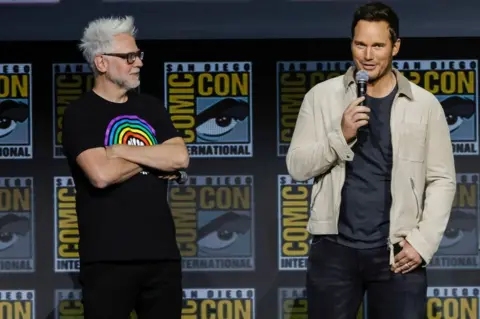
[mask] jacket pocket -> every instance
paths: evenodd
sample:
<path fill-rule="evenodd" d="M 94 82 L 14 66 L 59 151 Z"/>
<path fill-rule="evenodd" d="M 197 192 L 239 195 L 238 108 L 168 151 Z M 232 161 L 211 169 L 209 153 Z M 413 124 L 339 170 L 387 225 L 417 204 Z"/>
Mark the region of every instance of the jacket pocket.
<path fill-rule="evenodd" d="M 320 183 L 322 183 L 323 179 L 317 179 L 319 180 L 314 180 L 314 182 L 312 186 L 311 196 L 310 203 L 310 209 L 313 209 L 315 202 L 316 198 L 318 195 L 320 191 Z"/>
<path fill-rule="evenodd" d="M 324 177 L 319 179 L 317 183 L 315 183 L 312 189 L 310 208 L 310 217 L 312 221 L 319 222 L 329 221 L 333 212 L 332 210 L 333 204 L 331 199 L 333 195 L 333 186 L 330 180 L 326 181 Z"/>
<path fill-rule="evenodd" d="M 402 129 L 400 137 L 399 150 L 398 156 L 402 159 L 413 162 L 424 162 L 426 150 L 426 124 L 409 122 L 405 122 L 400 125 L 402 125 Z"/>
<path fill-rule="evenodd" d="M 416 216 L 417 222 L 420 221 L 421 217 L 421 208 L 419 202 L 419 197 L 416 191 L 415 185 L 414 181 L 412 177 L 410 177 L 410 181 L 411 187 L 415 201 L 416 207 Z"/>

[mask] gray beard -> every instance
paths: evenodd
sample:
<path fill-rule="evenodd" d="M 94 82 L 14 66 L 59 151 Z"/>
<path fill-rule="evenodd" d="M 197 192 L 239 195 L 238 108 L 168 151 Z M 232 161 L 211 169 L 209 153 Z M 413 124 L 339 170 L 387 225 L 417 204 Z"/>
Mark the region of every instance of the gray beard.
<path fill-rule="evenodd" d="M 134 87 L 130 86 L 127 84 L 128 82 L 124 80 L 116 79 L 112 77 L 111 77 L 109 73 L 106 73 L 106 75 L 107 79 L 114 83 L 121 88 L 127 90 L 127 91 L 130 90 L 134 89 L 136 86 Z"/>

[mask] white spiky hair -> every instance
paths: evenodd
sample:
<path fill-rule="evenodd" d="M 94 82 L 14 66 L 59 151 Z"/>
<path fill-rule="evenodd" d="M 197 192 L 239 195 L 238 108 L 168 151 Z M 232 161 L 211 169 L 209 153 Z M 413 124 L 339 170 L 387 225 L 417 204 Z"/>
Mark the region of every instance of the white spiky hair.
<path fill-rule="evenodd" d="M 135 37 L 137 30 L 134 24 L 134 18 L 131 16 L 126 16 L 124 17 L 117 17 L 101 18 L 91 21 L 84 30 L 84 32 L 80 42 L 79 47 L 85 59 L 91 67 L 94 73 L 96 73 L 96 68 L 94 63 L 94 59 L 97 54 L 110 51 L 113 43 L 114 36 L 125 33 L 129 34 L 133 37 Z"/>

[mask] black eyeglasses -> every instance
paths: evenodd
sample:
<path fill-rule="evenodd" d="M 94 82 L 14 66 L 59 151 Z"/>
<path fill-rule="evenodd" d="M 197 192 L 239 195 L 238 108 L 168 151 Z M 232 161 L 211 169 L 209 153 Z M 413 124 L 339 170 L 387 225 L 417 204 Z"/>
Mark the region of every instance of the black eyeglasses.
<path fill-rule="evenodd" d="M 137 56 L 140 60 L 143 60 L 144 54 L 144 52 L 142 51 L 136 51 L 138 52 L 122 53 L 103 53 L 103 55 L 117 57 L 125 59 L 129 64 L 133 64 L 136 60 Z"/>

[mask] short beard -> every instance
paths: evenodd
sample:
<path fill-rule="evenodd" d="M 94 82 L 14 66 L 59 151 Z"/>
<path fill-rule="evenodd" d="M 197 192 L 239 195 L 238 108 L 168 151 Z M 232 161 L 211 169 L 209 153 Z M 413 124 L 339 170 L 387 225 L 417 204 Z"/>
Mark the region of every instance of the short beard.
<path fill-rule="evenodd" d="M 128 85 L 128 83 L 127 81 L 111 77 L 109 73 L 105 73 L 106 78 L 121 88 L 126 90 L 128 91 L 136 88 L 139 86 L 139 82 L 137 85 L 133 86 Z"/>

